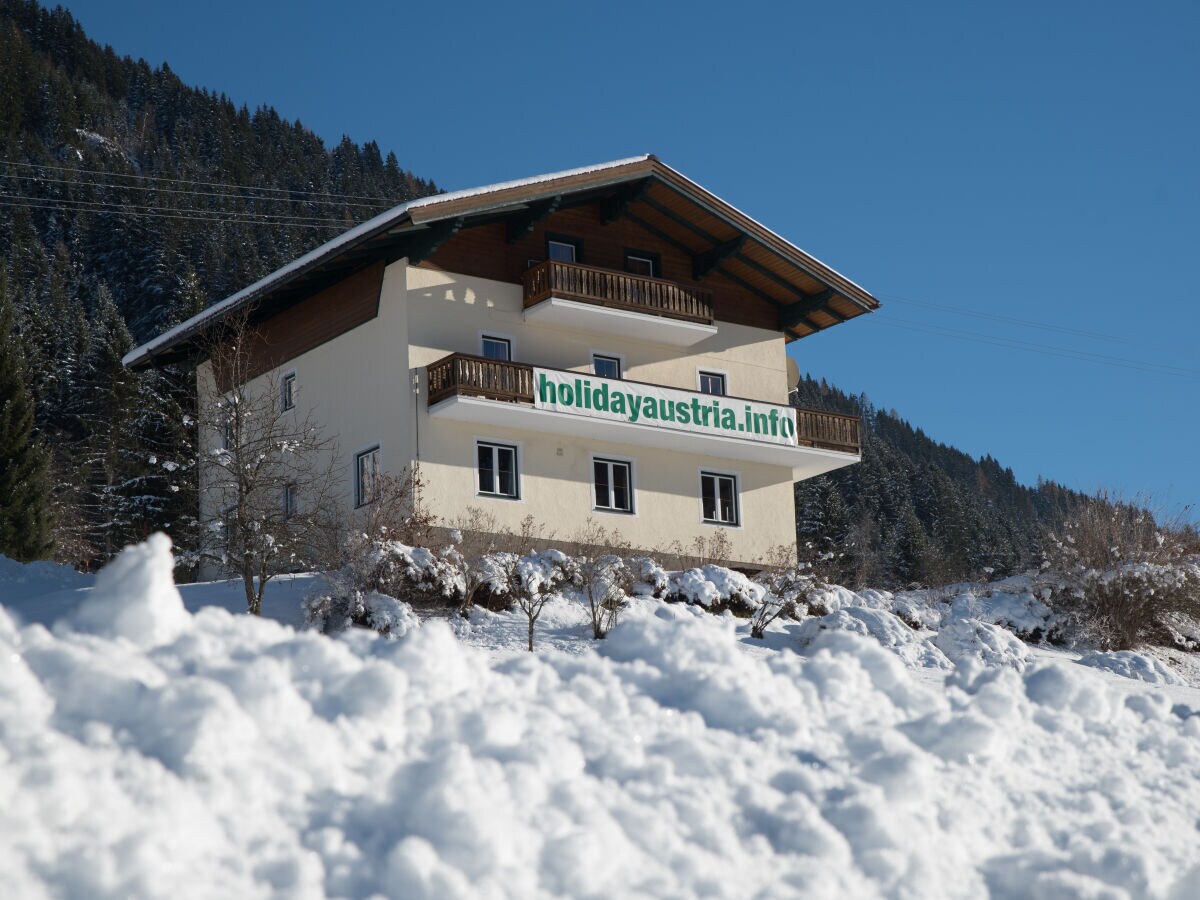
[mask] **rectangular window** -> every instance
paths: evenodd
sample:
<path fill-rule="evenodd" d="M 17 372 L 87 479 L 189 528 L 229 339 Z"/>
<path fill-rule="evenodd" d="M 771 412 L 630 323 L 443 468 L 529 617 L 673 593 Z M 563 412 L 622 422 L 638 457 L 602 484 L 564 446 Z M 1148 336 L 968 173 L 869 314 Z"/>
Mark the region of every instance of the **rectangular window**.
<path fill-rule="evenodd" d="M 699 374 L 699 387 L 701 392 L 712 395 L 720 395 L 722 396 L 726 394 L 726 378 L 724 374 L 718 373 L 701 371 Z"/>
<path fill-rule="evenodd" d="M 477 445 L 478 491 L 480 495 L 511 498 L 515 499 L 519 498 L 519 478 L 517 468 L 517 451 L 515 446 L 479 442 Z"/>
<path fill-rule="evenodd" d="M 355 461 L 355 501 L 356 507 L 364 506 L 376 499 L 378 492 L 378 479 L 380 472 L 380 450 L 379 445 L 356 454 Z"/>
<path fill-rule="evenodd" d="M 593 354 L 593 371 L 595 375 L 603 377 L 618 379 L 622 376 L 620 358 L 598 354 Z"/>
<path fill-rule="evenodd" d="M 495 336 L 482 335 L 482 356 L 489 359 L 507 361 L 511 360 L 511 342 L 509 339 Z"/>
<path fill-rule="evenodd" d="M 297 510 L 297 486 L 293 483 L 285 485 L 283 493 L 283 510 L 285 519 L 291 519 Z"/>
<path fill-rule="evenodd" d="M 660 268 L 657 254 L 634 250 L 625 252 L 625 270 L 632 274 L 647 277 L 659 277 Z"/>
<path fill-rule="evenodd" d="M 577 262 L 579 254 L 578 242 L 565 239 L 547 239 L 547 257 L 551 260 L 567 262 Z"/>
<path fill-rule="evenodd" d="M 607 459 L 595 458 L 593 461 L 595 509 L 629 513 L 633 513 L 632 482 L 632 470 L 631 463 Z"/>
<path fill-rule="evenodd" d="M 292 372 L 284 375 L 281 381 L 281 410 L 286 411 L 294 409 L 295 405 L 296 373 Z"/>
<path fill-rule="evenodd" d="M 735 526 L 739 524 L 737 481 L 735 476 L 706 472 L 701 472 L 701 492 L 703 521 L 708 523 Z"/>

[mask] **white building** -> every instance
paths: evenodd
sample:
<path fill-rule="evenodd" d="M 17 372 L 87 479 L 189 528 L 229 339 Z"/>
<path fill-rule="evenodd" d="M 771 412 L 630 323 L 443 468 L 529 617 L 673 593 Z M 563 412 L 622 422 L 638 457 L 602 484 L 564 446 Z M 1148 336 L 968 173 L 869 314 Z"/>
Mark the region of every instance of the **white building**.
<path fill-rule="evenodd" d="M 284 380 L 338 440 L 345 455 L 344 501 L 348 506 L 369 503 L 372 472 L 420 465 L 429 506 L 446 521 L 477 507 L 512 528 L 528 515 L 567 538 L 591 517 L 641 549 L 689 548 L 723 529 L 734 561 L 749 563 L 796 539 L 793 482 L 859 461 L 859 420 L 790 407 L 786 344 L 879 307 L 863 289 L 650 155 L 411 201 L 364 223 L 128 354 L 133 367 L 186 358 L 207 366 L 196 350 L 207 330 L 231 314 L 248 308 L 264 339 L 254 373 Z"/>

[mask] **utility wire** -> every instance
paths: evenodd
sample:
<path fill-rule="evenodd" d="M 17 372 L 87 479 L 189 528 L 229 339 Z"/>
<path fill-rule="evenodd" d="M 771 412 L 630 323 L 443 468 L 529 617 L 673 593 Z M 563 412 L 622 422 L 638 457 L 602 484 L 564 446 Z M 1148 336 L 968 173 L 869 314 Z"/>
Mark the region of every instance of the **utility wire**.
<path fill-rule="evenodd" d="M 1075 349 L 1039 344 L 1018 339 L 923 324 L 905 323 L 881 318 L 876 320 L 879 324 L 889 327 L 976 342 L 1009 349 L 1015 349 L 1068 360 L 1081 361 L 1157 374 L 1200 380 L 1200 371 L 1130 359 L 1109 356 Z"/>
<path fill-rule="evenodd" d="M 124 191 L 133 190 L 166 194 L 173 194 L 193 197 L 226 198 L 258 203 L 307 203 L 330 202 L 281 196 L 275 197 L 269 196 L 255 197 L 240 193 L 213 191 L 200 191 L 161 187 L 154 185 L 115 184 L 110 182 L 81 179 L 54 178 L 49 176 L 8 174 L 0 175 L 0 179 L 30 182 L 37 184 L 55 184 L 74 187 L 88 187 Z M 374 201 L 354 201 L 345 205 L 365 206 L 381 208 L 390 208 L 398 204 L 389 201 L 378 199 Z"/>
<path fill-rule="evenodd" d="M 113 213 L 135 217 L 156 218 L 224 224 L 268 225 L 275 226 L 324 230 L 346 227 L 346 223 L 340 221 L 338 225 L 328 224 L 314 224 L 305 222 L 283 221 L 259 218 L 244 218 L 219 211 L 214 211 L 215 215 L 207 216 L 194 213 L 172 214 L 161 212 L 124 212 L 121 208 L 101 209 L 81 209 L 54 203 L 48 205 L 35 203 L 33 208 L 48 209 L 97 215 Z M 29 200 L 11 200 L 0 196 L 0 206 L 20 207 L 31 205 Z"/>
<path fill-rule="evenodd" d="M 0 198 L 39 204 L 48 204 L 86 211 L 121 212 L 129 210 L 141 210 L 149 212 L 194 213 L 204 217 L 233 215 L 237 216 L 261 218 L 265 221 L 276 220 L 293 220 L 305 222 L 326 223 L 333 225 L 345 225 L 345 219 L 338 217 L 309 216 L 298 214 L 272 213 L 260 213 L 253 210 L 228 210 L 213 208 L 180 207 L 126 203 L 121 201 L 99 201 L 63 198 L 46 198 L 0 192 Z"/>
<path fill-rule="evenodd" d="M 886 299 L 890 302 L 898 302 L 975 318 L 1072 335 L 1100 341 L 1105 341 L 1155 351 L 1163 351 L 1175 353 L 1188 352 L 1183 348 L 1166 348 L 1131 340 L 1125 337 L 1050 323 L 976 310 L 967 309 L 955 306 L 893 295 L 880 294 L 881 298 Z"/>
<path fill-rule="evenodd" d="M 175 184 L 186 184 L 205 187 L 225 188 L 235 190 L 245 190 L 283 194 L 301 194 L 313 197 L 324 197 L 334 199 L 371 201 L 376 202 L 391 202 L 378 196 L 346 194 L 260 186 L 242 185 L 225 182 L 209 181 L 137 174 L 122 173 L 109 170 L 27 163 L 14 160 L 0 160 L 0 164 L 25 169 L 65 172 L 75 174 L 90 174 L 143 181 L 157 181 Z"/>

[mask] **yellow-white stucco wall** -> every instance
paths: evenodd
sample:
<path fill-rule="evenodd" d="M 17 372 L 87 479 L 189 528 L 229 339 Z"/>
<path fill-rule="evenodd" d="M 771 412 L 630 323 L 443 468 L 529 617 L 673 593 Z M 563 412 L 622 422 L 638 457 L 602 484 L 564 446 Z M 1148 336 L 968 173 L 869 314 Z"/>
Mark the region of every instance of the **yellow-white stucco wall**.
<path fill-rule="evenodd" d="M 696 391 L 698 370 L 723 372 L 730 395 L 785 404 L 788 390 L 783 336 L 776 332 L 719 321 L 717 333 L 692 347 L 683 348 L 524 321 L 521 286 L 408 265 L 404 259 L 386 268 L 377 317 L 281 365 L 277 373 L 296 372 L 297 409 L 309 411 L 339 443 L 344 504 L 352 504 L 355 452 L 379 444 L 383 468 L 396 473 L 419 457 L 427 506 L 445 521 L 456 520 L 469 506 L 484 509 L 504 527 L 517 527 L 528 514 L 561 539 L 571 539 L 591 517 L 640 549 L 666 549 L 675 542 L 689 549 L 697 538 L 711 539 L 718 527 L 701 522 L 699 473 L 702 468 L 738 475 L 741 525 L 723 529 L 731 544 L 733 560 L 756 561 L 778 544 L 794 545 L 795 527 L 791 468 L 689 454 L 684 436 L 679 451 L 579 439 L 510 428 L 500 429 L 427 415 L 424 367 L 453 352 L 479 354 L 484 332 L 510 338 L 514 361 L 590 373 L 593 352 L 619 356 L 629 379 Z M 480 438 L 518 445 L 521 499 L 513 500 L 476 494 L 475 443 Z M 591 456 L 634 460 L 635 511 L 632 515 L 593 510 Z M 413 371 L 420 377 L 420 395 L 413 397 Z M 202 516 L 217 512 L 202 505 Z"/>

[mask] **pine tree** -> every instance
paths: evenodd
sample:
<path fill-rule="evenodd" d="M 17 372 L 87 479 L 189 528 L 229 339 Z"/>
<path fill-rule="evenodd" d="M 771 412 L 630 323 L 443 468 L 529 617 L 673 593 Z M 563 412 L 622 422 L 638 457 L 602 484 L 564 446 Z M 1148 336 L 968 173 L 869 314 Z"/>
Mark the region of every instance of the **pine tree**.
<path fill-rule="evenodd" d="M 4 272 L 0 269 L 0 553 L 24 561 L 48 557 L 52 548 L 48 510 L 49 483 L 47 476 L 47 457 L 34 434 L 34 405 L 24 378 L 24 366 L 18 337 L 14 331 L 14 317 Z"/>

